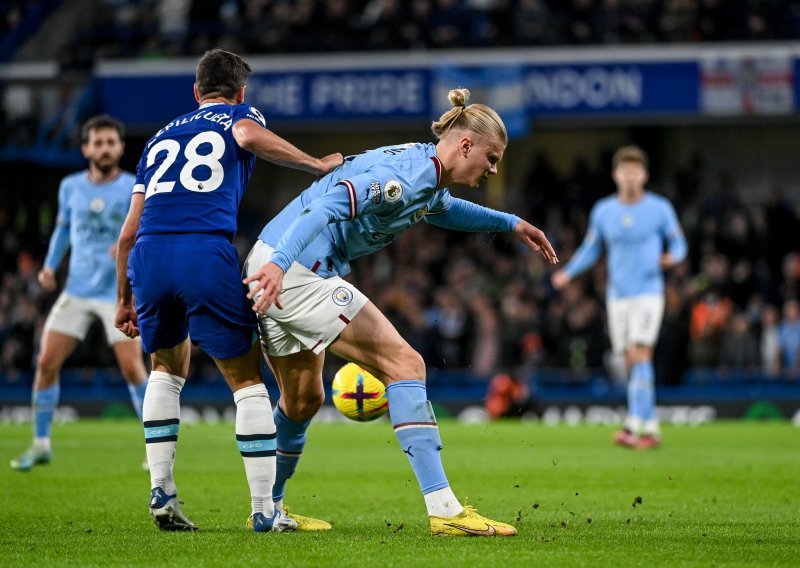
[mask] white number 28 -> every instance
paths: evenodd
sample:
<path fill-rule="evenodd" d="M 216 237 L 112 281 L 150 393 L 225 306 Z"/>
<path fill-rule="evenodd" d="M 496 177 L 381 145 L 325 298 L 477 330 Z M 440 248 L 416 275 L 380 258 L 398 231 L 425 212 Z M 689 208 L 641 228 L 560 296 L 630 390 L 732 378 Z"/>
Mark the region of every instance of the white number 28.
<path fill-rule="evenodd" d="M 200 192 L 210 192 L 219 188 L 223 181 L 224 171 L 220 160 L 225 152 L 225 141 L 219 133 L 212 131 L 206 131 L 195 136 L 187 143 L 183 152 L 186 162 L 179 174 L 180 183 L 189 191 Z M 164 139 L 155 144 L 147 154 L 147 167 L 152 166 L 161 152 L 166 152 L 166 156 L 154 173 L 147 186 L 145 200 L 153 194 L 171 192 L 175 185 L 174 181 L 159 181 L 176 160 L 181 150 L 181 144 L 173 139 Z M 199 180 L 194 177 L 194 170 L 200 166 L 207 166 L 211 172 L 210 178 L 203 180 Z M 197 151 L 200 145 L 205 143 L 211 145 L 211 152 L 200 155 Z"/>

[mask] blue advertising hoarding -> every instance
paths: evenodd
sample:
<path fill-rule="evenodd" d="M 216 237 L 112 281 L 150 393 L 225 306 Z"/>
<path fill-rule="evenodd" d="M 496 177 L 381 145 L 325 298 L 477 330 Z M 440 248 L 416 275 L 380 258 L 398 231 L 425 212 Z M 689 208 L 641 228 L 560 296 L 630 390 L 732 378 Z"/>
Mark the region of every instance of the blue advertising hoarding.
<path fill-rule="evenodd" d="M 800 107 L 799 72 L 800 52 L 764 48 L 757 52 L 686 47 L 682 48 L 538 51 L 526 50 L 497 51 L 476 55 L 396 54 L 390 55 L 300 56 L 289 59 L 253 59 L 254 73 L 248 85 L 247 100 L 275 122 L 299 124 L 392 121 L 425 122 L 447 109 L 447 90 L 462 85 L 473 91 L 472 102 L 484 102 L 496 109 L 507 122 L 511 136 L 525 135 L 532 120 L 587 119 L 653 119 L 715 115 L 786 113 L 785 105 L 730 105 L 726 101 L 744 99 L 746 103 L 751 93 L 767 93 L 758 100 L 770 101 L 790 96 L 790 113 Z M 117 62 L 101 65 L 94 76 L 103 111 L 113 114 L 132 126 L 161 124 L 193 108 L 191 93 L 195 62 L 188 60 L 163 66 L 151 63 Z M 752 59 L 762 71 L 754 81 L 749 79 Z M 791 61 L 789 71 L 781 61 Z"/>

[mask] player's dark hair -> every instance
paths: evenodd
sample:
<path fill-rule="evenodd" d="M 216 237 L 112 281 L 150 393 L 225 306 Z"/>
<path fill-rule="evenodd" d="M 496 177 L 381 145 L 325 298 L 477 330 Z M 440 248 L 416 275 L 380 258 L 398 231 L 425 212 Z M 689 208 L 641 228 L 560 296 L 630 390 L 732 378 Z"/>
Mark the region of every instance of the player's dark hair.
<path fill-rule="evenodd" d="M 246 84 L 251 72 L 251 68 L 242 58 L 235 54 L 221 49 L 216 48 L 208 51 L 201 58 L 196 69 L 196 84 L 199 95 L 204 98 L 211 96 L 217 96 L 227 99 L 234 99 L 237 92 Z"/>
<path fill-rule="evenodd" d="M 124 139 L 125 132 L 124 125 L 120 121 L 109 115 L 97 115 L 87 120 L 83 125 L 81 131 L 81 143 L 85 144 L 89 142 L 90 131 L 105 128 L 112 128 L 116 130 L 121 140 Z"/>
<path fill-rule="evenodd" d="M 642 149 L 634 145 L 628 145 L 620 148 L 615 152 L 612 158 L 612 167 L 614 169 L 623 162 L 631 162 L 641 164 L 647 171 L 648 167 L 648 156 Z"/>
<path fill-rule="evenodd" d="M 506 128 L 501 118 L 493 109 L 480 103 L 468 105 L 466 104 L 471 92 L 467 88 L 460 87 L 449 91 L 448 99 L 454 107 L 443 114 L 438 121 L 434 121 L 431 126 L 432 133 L 440 140 L 452 130 L 462 130 L 477 133 L 488 137 L 495 136 L 505 144 L 509 142 Z"/>

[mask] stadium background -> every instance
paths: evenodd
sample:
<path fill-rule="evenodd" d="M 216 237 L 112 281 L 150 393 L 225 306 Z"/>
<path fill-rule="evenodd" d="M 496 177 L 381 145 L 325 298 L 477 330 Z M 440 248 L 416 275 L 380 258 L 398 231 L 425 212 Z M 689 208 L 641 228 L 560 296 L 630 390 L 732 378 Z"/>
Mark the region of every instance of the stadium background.
<path fill-rule="evenodd" d="M 581 240 L 592 203 L 613 190 L 609 174 L 611 153 L 621 144 L 639 143 L 651 157 L 651 188 L 672 198 L 690 243 L 689 261 L 668 275 L 666 316 L 656 356 L 659 403 L 667 422 L 697 422 L 724 416 L 800 419 L 800 316 L 797 305 L 800 270 L 800 204 L 795 152 L 800 108 L 800 10 L 800 2 L 759 0 L 570 0 L 318 1 L 210 1 L 41 0 L 3 3 L 0 27 L 0 142 L 0 274 L 0 421 L 24 420 L 41 326 L 55 296 L 42 294 L 35 280 L 54 222 L 58 181 L 84 164 L 77 149 L 79 124 L 93 113 L 108 112 L 125 121 L 128 131 L 124 168 L 133 170 L 146 139 L 168 120 L 192 108 L 191 85 L 196 57 L 216 44 L 244 54 L 255 70 L 246 99 L 264 112 L 272 128 L 312 154 L 353 153 L 387 143 L 430 140 L 429 122 L 442 111 L 447 89 L 461 84 L 472 89 L 472 99 L 495 106 L 513 135 L 498 177 L 478 192 L 457 194 L 520 214 L 547 231 L 564 263 Z M 502 236 L 454 234 L 421 224 L 379 254 L 354 262 L 353 281 L 386 312 L 429 365 L 429 396 L 445 412 L 483 405 L 492 377 L 507 372 L 528 386 L 532 401 L 524 406 L 549 420 L 619 421 L 625 392 L 607 355 L 602 263 L 560 296 L 551 291 L 546 265 Z M 127 394 L 98 326 L 68 363 L 64 373 L 61 416 L 127 413 Z M 266 219 L 309 183 L 309 177 L 260 162 L 242 208 L 237 246 L 245 253 Z M 184 401 L 209 417 L 231 404 L 227 389 L 208 358 L 196 353 Z M 338 363 L 331 356 L 326 376 L 329 380 Z"/>

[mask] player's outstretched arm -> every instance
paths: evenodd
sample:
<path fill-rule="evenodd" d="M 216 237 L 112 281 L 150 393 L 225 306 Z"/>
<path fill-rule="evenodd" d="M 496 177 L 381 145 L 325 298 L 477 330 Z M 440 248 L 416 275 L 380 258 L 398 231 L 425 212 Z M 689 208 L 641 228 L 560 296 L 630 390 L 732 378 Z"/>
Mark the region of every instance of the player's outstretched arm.
<path fill-rule="evenodd" d="M 117 300 L 118 308 L 115 320 L 115 326 L 127 336 L 134 339 L 139 334 L 137 317 L 133 303 L 131 284 L 127 272 L 127 265 L 130 252 L 135 242 L 144 205 L 145 197 L 144 193 L 135 193 L 132 198 L 128 214 L 121 230 L 117 244 L 116 262 L 117 282 Z"/>
<path fill-rule="evenodd" d="M 514 229 L 514 233 L 518 239 L 535 252 L 540 252 L 549 263 L 553 265 L 559 262 L 556 254 L 551 244 L 542 231 L 524 220 L 520 219 Z"/>
<path fill-rule="evenodd" d="M 286 140 L 251 120 L 239 120 L 233 127 L 233 136 L 239 146 L 255 154 L 260 158 L 280 165 L 308 172 L 318 176 L 324 175 L 343 164 L 344 160 L 342 154 L 338 153 L 331 154 L 320 159 L 309 155 L 296 147 Z"/>
<path fill-rule="evenodd" d="M 445 209 L 432 212 L 424 219 L 430 224 L 448 229 L 472 232 L 504 232 L 513 231 L 519 240 L 535 252 L 539 252 L 552 264 L 558 263 L 557 256 L 552 246 L 542 231 L 516 216 L 476 204 L 462 199 L 449 197 L 445 201 Z"/>

